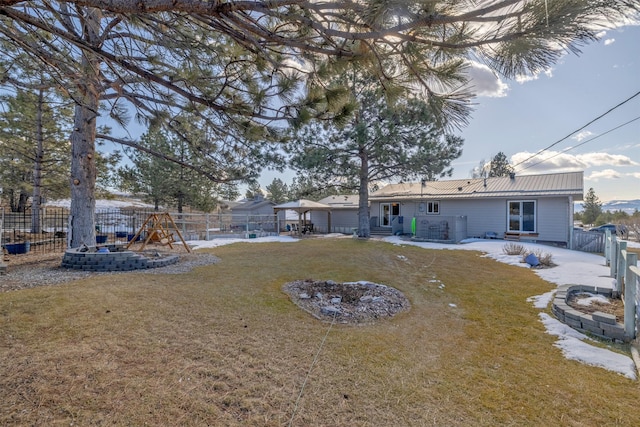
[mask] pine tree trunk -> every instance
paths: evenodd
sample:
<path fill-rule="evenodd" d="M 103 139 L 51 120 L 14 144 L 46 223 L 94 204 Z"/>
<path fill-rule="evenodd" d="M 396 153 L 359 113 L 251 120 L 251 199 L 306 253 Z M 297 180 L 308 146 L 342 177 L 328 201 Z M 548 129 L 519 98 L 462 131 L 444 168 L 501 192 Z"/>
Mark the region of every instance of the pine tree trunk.
<path fill-rule="evenodd" d="M 44 100 L 43 91 L 41 88 L 38 92 L 38 99 L 36 119 L 36 138 L 37 142 L 34 163 L 33 190 L 32 197 L 31 228 L 31 233 L 41 233 L 40 218 L 41 186 L 42 176 L 42 165 L 44 153 L 43 117 Z"/>
<path fill-rule="evenodd" d="M 96 163 L 95 154 L 96 120 L 99 106 L 99 78 L 100 62 L 99 58 L 85 50 L 82 57 L 80 74 L 84 79 L 78 86 L 74 116 L 74 128 L 70 138 L 72 149 L 71 174 L 71 234 L 70 247 L 74 248 L 82 245 L 95 246 L 95 204 Z M 92 45 L 97 45 L 101 12 L 97 9 L 91 9 L 87 11 L 84 38 Z"/>
<path fill-rule="evenodd" d="M 22 213 L 26 212 L 30 195 L 24 190 L 20 191 L 19 199 L 17 207 L 17 212 L 21 212 Z"/>
<path fill-rule="evenodd" d="M 359 178 L 359 197 L 358 220 L 359 227 L 358 228 L 358 237 L 365 238 L 370 238 L 370 217 L 368 197 L 368 189 L 369 181 L 368 177 L 369 167 L 368 156 L 366 150 L 362 149 L 360 152 L 360 161 L 361 159 Z"/>

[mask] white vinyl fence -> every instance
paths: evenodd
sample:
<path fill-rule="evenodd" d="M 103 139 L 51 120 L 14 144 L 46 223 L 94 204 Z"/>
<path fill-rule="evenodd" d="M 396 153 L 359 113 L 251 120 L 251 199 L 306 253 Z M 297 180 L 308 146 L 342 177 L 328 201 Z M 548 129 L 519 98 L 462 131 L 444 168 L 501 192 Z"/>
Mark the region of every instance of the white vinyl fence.
<path fill-rule="evenodd" d="M 605 256 L 607 263 L 610 267 L 611 277 L 615 278 L 614 296 L 619 296 L 622 300 L 624 304 L 624 318 L 625 338 L 630 341 L 636 338 L 639 325 L 640 313 L 639 287 L 640 271 L 637 265 L 638 255 L 635 253 L 627 251 L 627 242 L 620 241 L 607 230 L 605 239 L 606 243 L 605 252 Z"/>

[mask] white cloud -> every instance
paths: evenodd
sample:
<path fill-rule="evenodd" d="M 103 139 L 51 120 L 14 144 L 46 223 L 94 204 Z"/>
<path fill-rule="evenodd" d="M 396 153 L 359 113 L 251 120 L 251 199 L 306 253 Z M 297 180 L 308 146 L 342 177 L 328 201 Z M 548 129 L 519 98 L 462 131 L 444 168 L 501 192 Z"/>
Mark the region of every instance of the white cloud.
<path fill-rule="evenodd" d="M 640 179 L 640 172 L 634 172 L 636 173 L 631 173 L 625 174 L 628 176 L 634 178 Z"/>
<path fill-rule="evenodd" d="M 507 84 L 505 83 L 487 66 L 478 62 L 470 61 L 469 66 L 467 71 L 470 78 L 470 84 L 477 96 L 492 97 L 505 97 L 509 88 Z"/>
<path fill-rule="evenodd" d="M 640 164 L 634 161 L 627 156 L 621 155 L 614 155 L 607 153 L 597 152 L 581 154 L 577 155 L 555 151 L 547 151 L 533 157 L 534 153 L 526 152 L 520 152 L 512 155 L 510 160 L 512 165 L 517 165 L 516 172 L 526 171 L 527 173 L 542 172 L 553 172 L 579 170 L 584 170 L 591 167 L 599 167 L 603 166 L 608 167 L 639 166 Z"/>
<path fill-rule="evenodd" d="M 609 38 L 611 39 L 607 39 L 604 41 L 604 45 L 607 46 L 614 43 L 615 41 L 615 39 L 613 38 Z"/>
<path fill-rule="evenodd" d="M 590 136 L 594 135 L 594 133 L 590 131 L 586 130 L 588 131 L 583 131 L 578 133 L 571 137 L 571 139 L 573 139 L 579 142 L 590 137 Z"/>
<path fill-rule="evenodd" d="M 590 166 L 638 166 L 639 164 L 627 156 L 621 155 L 614 155 L 606 153 L 600 152 L 589 153 L 576 155 L 576 157 L 582 161 Z"/>
<path fill-rule="evenodd" d="M 538 80 L 541 74 L 543 74 L 547 77 L 549 78 L 553 77 L 553 70 L 552 68 L 548 68 L 543 71 L 529 75 L 518 75 L 515 79 L 517 83 L 523 84 L 530 81 Z"/>
<path fill-rule="evenodd" d="M 620 173 L 612 169 L 607 169 L 600 171 L 595 171 L 587 176 L 585 176 L 585 180 L 597 182 L 601 179 L 607 179 L 605 180 L 615 179 L 619 179 L 623 176 Z"/>

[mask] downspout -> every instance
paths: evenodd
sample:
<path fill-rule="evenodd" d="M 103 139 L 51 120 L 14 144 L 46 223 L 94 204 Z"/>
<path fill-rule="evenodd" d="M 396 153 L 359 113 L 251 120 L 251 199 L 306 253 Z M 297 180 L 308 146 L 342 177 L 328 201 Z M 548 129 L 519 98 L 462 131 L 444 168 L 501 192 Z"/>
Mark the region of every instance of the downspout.
<path fill-rule="evenodd" d="M 569 196 L 568 198 L 569 204 L 569 237 L 568 248 L 572 250 L 574 249 L 574 228 L 573 224 L 574 220 L 574 205 L 573 196 Z"/>

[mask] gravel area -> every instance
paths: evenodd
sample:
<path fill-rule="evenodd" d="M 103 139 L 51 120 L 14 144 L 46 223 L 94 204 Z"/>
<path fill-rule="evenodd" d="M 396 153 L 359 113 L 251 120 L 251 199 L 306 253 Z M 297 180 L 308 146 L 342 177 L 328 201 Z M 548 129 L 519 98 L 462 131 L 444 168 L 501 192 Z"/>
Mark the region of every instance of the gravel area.
<path fill-rule="evenodd" d="M 50 286 L 90 277 L 103 275 L 128 274 L 178 274 L 187 272 L 198 266 L 216 264 L 220 259 L 211 254 L 184 251 L 171 253 L 180 255 L 180 259 L 177 263 L 163 267 L 152 269 L 139 270 L 124 272 L 90 272 L 61 268 L 62 254 L 34 254 L 5 257 L 7 268 L 6 274 L 0 275 L 0 292 L 4 292 L 32 288 L 40 286 Z"/>

